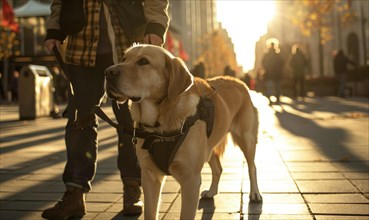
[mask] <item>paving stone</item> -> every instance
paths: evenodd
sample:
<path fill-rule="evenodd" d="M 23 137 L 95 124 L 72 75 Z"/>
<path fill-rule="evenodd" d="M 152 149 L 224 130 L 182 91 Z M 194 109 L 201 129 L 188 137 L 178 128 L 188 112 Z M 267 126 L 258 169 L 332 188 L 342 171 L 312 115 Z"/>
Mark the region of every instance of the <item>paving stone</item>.
<path fill-rule="evenodd" d="M 119 212 L 105 212 L 103 213 L 98 213 L 94 219 L 103 220 L 113 219 L 120 220 L 144 220 L 144 216 L 143 215 L 137 216 L 139 217 L 135 216 L 130 217 L 128 216 L 124 216 L 123 213 Z M 83 219 L 85 219 L 84 217 Z"/>
<path fill-rule="evenodd" d="M 161 197 L 161 201 L 164 202 L 165 202 L 169 203 L 174 201 L 174 198 L 175 200 L 177 196 L 178 198 L 178 193 L 162 193 Z"/>
<path fill-rule="evenodd" d="M 327 161 L 328 159 L 326 157 L 315 150 L 298 150 L 300 151 L 293 150 L 289 151 L 281 151 L 281 154 L 283 158 L 285 161 L 294 162 L 294 161 L 299 162 L 310 162 L 323 161 Z"/>
<path fill-rule="evenodd" d="M 304 197 L 308 203 L 328 203 L 341 204 L 354 204 L 365 203 L 369 205 L 369 199 L 366 198 L 360 194 L 304 194 Z"/>
<path fill-rule="evenodd" d="M 299 192 L 295 184 L 292 180 L 271 180 L 269 181 L 258 181 L 259 190 L 263 193 L 268 193 L 272 192 L 279 193 L 295 193 Z M 245 182 L 243 185 L 243 192 L 249 192 L 249 182 Z"/>
<path fill-rule="evenodd" d="M 316 220 L 368 220 L 368 216 L 349 215 L 315 215 Z"/>
<path fill-rule="evenodd" d="M 220 220 L 240 219 L 240 214 L 238 213 L 222 213 L 218 212 L 214 213 L 204 213 L 198 212 L 195 217 L 195 220 L 213 219 Z M 169 220 L 180 219 L 180 213 L 174 213 L 170 212 L 163 216 L 162 220 Z"/>
<path fill-rule="evenodd" d="M 32 211 L 34 212 L 15 210 L 17 211 L 1 210 L 0 215 L 0 219 L 3 220 L 38 220 L 42 219 L 41 215 L 41 211 Z"/>
<path fill-rule="evenodd" d="M 61 199 L 63 195 L 63 193 L 22 193 L 21 195 L 20 193 L 16 200 L 23 201 L 57 201 Z"/>
<path fill-rule="evenodd" d="M 369 172 L 369 165 L 368 156 L 365 160 L 358 162 L 357 161 L 351 162 L 333 162 L 332 164 L 338 169 L 342 172 Z M 350 157 L 348 157 L 348 160 L 350 160 Z M 369 144 L 369 141 L 368 142 Z"/>
<path fill-rule="evenodd" d="M 257 177 L 259 182 L 272 182 L 276 180 L 285 181 L 292 181 L 291 174 L 287 171 L 286 167 L 284 170 L 280 170 L 270 171 L 271 170 L 266 171 L 258 169 L 257 172 Z M 248 175 L 249 174 L 245 175 L 244 180 L 247 180 L 248 182 L 249 177 Z"/>
<path fill-rule="evenodd" d="M 350 179 L 362 179 L 369 180 L 369 172 L 346 172 L 342 174 L 344 175 L 344 176 Z"/>
<path fill-rule="evenodd" d="M 87 202 L 86 204 L 87 212 L 104 212 L 108 210 L 112 205 L 110 202 Z M 122 209 L 122 206 L 121 207 Z"/>
<path fill-rule="evenodd" d="M 244 204 L 243 209 L 243 213 L 245 214 L 249 214 L 256 215 L 254 214 L 279 215 L 308 215 L 310 214 L 306 204 L 297 204 L 285 203 L 287 204 L 279 203 L 280 204 L 273 203 L 267 204 L 269 203 L 263 204 L 254 204 L 250 203 L 252 204 Z"/>
<path fill-rule="evenodd" d="M 223 180 L 222 180 L 219 182 L 218 189 L 219 193 L 240 193 L 241 189 L 242 181 Z M 208 182 L 204 182 L 201 186 L 201 192 L 204 190 L 208 190 L 210 186 L 210 181 Z"/>
<path fill-rule="evenodd" d="M 369 180 L 352 180 L 353 184 L 361 190 L 362 192 L 369 193 Z"/>
<path fill-rule="evenodd" d="M 86 199 L 87 202 L 115 202 L 123 197 L 123 192 L 122 194 L 118 193 L 97 193 L 91 192 L 87 194 Z"/>
<path fill-rule="evenodd" d="M 241 194 L 239 193 L 220 193 L 213 198 L 215 199 L 207 199 L 199 200 L 198 210 L 202 209 L 204 213 L 212 212 L 213 210 L 217 212 L 234 213 L 236 213 L 240 211 L 240 202 Z M 180 212 L 181 206 L 181 199 L 180 197 L 175 200 L 170 209 L 169 212 Z"/>
<path fill-rule="evenodd" d="M 1 208 L 2 210 L 25 211 L 41 211 L 49 207 L 49 203 L 48 202 L 32 201 L 13 201 L 9 203 L 2 206 Z"/>
<path fill-rule="evenodd" d="M 339 215 L 365 215 L 369 216 L 369 205 L 367 204 L 309 204 L 309 206 L 313 214 L 318 215 L 324 214 Z"/>
<path fill-rule="evenodd" d="M 343 179 L 347 179 L 341 173 L 337 172 L 291 172 L 293 179 L 298 180 L 332 180 Z"/>
<path fill-rule="evenodd" d="M 281 203 L 286 204 L 292 203 L 290 204 L 305 204 L 304 199 L 301 194 L 297 193 L 287 193 L 289 194 L 283 193 L 264 193 L 262 194 L 263 200 L 263 204 L 273 204 L 277 203 L 277 204 Z M 244 194 L 243 202 L 244 201 L 249 201 L 249 198 L 247 194 Z"/>
<path fill-rule="evenodd" d="M 313 217 L 309 215 L 265 215 L 263 214 L 259 216 L 248 215 L 247 218 L 249 220 L 313 220 Z"/>
<path fill-rule="evenodd" d="M 115 192 L 123 193 L 123 185 L 121 181 L 102 181 L 98 182 L 94 182 L 92 186 L 93 192 L 102 193 L 117 193 Z"/>
<path fill-rule="evenodd" d="M 338 172 L 341 171 L 330 163 L 324 162 L 287 162 L 288 169 L 292 172 Z"/>
<path fill-rule="evenodd" d="M 178 182 L 174 180 L 172 181 L 166 181 L 164 184 L 162 191 L 162 193 L 176 193 L 180 191 L 180 186 Z"/>
<path fill-rule="evenodd" d="M 298 180 L 296 182 L 299 188 L 302 193 L 351 193 L 355 193 L 359 191 L 348 181 L 346 180 L 318 180 L 310 181 Z"/>

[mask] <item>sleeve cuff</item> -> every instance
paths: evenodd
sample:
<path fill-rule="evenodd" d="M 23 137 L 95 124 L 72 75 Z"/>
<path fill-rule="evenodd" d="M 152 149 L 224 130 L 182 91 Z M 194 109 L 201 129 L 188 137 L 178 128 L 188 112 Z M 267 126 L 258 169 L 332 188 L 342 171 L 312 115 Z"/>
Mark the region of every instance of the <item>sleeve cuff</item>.
<path fill-rule="evenodd" d="M 161 24 L 157 23 L 149 23 L 147 26 L 146 30 L 145 31 L 145 35 L 149 34 L 153 34 L 158 35 L 163 41 L 164 39 L 164 35 L 166 30 L 165 29 Z"/>
<path fill-rule="evenodd" d="M 66 33 L 65 35 L 62 31 L 55 29 L 49 29 L 48 28 L 47 33 L 45 40 L 51 39 L 55 39 L 58 40 L 63 43 L 63 42 L 66 38 Z"/>

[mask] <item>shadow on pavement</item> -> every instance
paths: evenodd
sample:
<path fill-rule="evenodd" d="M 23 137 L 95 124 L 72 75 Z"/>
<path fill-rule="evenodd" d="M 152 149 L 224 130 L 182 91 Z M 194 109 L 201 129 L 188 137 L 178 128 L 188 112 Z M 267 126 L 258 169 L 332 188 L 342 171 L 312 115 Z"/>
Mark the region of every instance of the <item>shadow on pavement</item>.
<path fill-rule="evenodd" d="M 203 220 L 212 219 L 216 208 L 215 205 L 214 199 L 212 198 L 205 198 L 207 199 L 201 198 L 199 201 L 198 210 L 203 209 L 203 214 L 201 219 Z"/>
<path fill-rule="evenodd" d="M 251 201 L 248 205 L 248 220 L 258 220 L 260 219 L 260 215 L 262 214 L 263 203 L 262 202 L 260 203 L 251 203 Z"/>
<path fill-rule="evenodd" d="M 340 106 L 340 108 L 329 107 L 329 105 L 344 105 L 328 99 L 328 101 L 333 103 L 325 103 L 323 107 L 317 106 L 317 104 L 313 103 L 302 102 L 284 103 L 280 106 L 282 110 L 280 111 L 275 111 L 275 115 L 279 121 L 281 127 L 287 130 L 297 136 L 309 139 L 316 144 L 319 148 L 318 150 L 332 160 L 330 161 L 341 162 L 345 162 L 344 165 L 352 170 L 361 170 L 368 166 L 363 159 L 356 156 L 348 147 L 346 143 L 350 140 L 350 131 L 340 127 L 326 127 L 320 126 L 317 122 L 317 120 L 328 120 L 332 117 L 325 118 L 314 118 L 314 111 L 324 111 L 338 114 L 354 112 L 360 112 L 365 115 L 358 117 L 366 117 L 367 109 L 363 107 L 357 107 L 349 105 Z M 291 111 L 285 107 L 292 107 L 292 111 Z M 305 117 L 310 115 L 312 117 Z M 299 112 L 303 112 L 300 115 Z M 336 117 L 342 117 L 341 115 Z"/>
<path fill-rule="evenodd" d="M 29 187 L 26 187 L 16 192 L 9 192 L 1 198 L 3 213 L 5 217 L 8 209 L 10 212 L 14 209 L 6 207 L 13 207 L 15 202 L 20 203 L 28 201 L 32 201 L 32 210 L 41 210 L 50 204 L 51 205 L 59 199 L 61 198 L 65 189 L 63 185 L 61 176 L 64 170 L 60 170 L 60 174 L 55 175 L 51 178 L 46 179 L 38 183 Z M 28 175 L 37 172 L 37 171 L 59 163 L 65 163 L 66 158 L 66 154 L 64 150 L 50 154 L 43 155 L 34 159 L 16 164 L 16 170 L 8 171 L 4 168 L 1 173 L 0 183 L 4 184 L 4 183 L 18 178 L 22 178 L 23 175 Z M 114 155 L 98 161 L 98 166 L 95 178 L 92 183 L 93 186 L 99 184 L 99 182 L 103 182 L 111 176 L 116 175 L 115 171 L 119 171 L 117 166 L 116 169 L 110 167 L 117 165 L 117 154 L 112 154 Z M 99 142 L 104 142 L 104 144 L 100 144 L 99 148 L 99 152 L 113 148 L 116 148 L 118 139 L 115 130 L 112 134 L 103 138 L 99 139 Z M 32 146 L 39 145 L 40 143 L 47 144 L 55 139 L 47 139 L 41 138 L 23 146 Z M 30 216 L 28 212 L 24 211 L 25 212 L 17 212 L 16 218 L 26 219 Z M 99 131 L 111 127 L 108 125 L 99 126 Z M 45 134 L 37 130 L 36 135 Z M 55 138 L 56 139 L 63 139 L 64 135 L 61 133 L 61 137 Z M 120 180 L 116 182 L 123 187 L 123 185 Z M 109 170 L 100 169 L 107 166 Z M 19 149 L 18 144 L 13 147 Z M 15 149 L 10 148 L 9 153 Z M 37 196 L 39 198 L 30 198 L 33 196 Z M 64 129 L 62 128 L 56 128 L 55 130 Z M 24 142 L 27 143 L 27 137 Z M 123 219 L 119 215 L 119 219 Z"/>
<path fill-rule="evenodd" d="M 140 216 L 124 216 L 122 212 L 119 212 L 117 215 L 112 218 L 112 220 L 138 220 Z"/>

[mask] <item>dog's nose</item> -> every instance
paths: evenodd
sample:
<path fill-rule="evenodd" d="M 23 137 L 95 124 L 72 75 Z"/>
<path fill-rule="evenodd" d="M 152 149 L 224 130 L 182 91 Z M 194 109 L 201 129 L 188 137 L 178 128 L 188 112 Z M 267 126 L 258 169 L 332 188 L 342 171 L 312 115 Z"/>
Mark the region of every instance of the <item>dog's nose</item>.
<path fill-rule="evenodd" d="M 115 76 L 119 74 L 120 72 L 119 68 L 115 67 L 116 66 L 112 66 L 108 68 L 105 71 L 105 76 L 107 80 L 111 79 Z"/>

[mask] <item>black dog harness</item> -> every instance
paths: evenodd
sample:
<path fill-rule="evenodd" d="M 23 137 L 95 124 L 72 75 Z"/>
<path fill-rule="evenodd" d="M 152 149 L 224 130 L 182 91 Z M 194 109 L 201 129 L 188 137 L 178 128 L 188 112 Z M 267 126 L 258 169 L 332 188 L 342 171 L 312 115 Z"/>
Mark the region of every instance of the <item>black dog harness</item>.
<path fill-rule="evenodd" d="M 179 148 L 188 134 L 190 128 L 197 120 L 201 120 L 206 122 L 207 128 L 206 127 L 207 136 L 209 137 L 212 131 L 214 122 L 214 116 L 215 112 L 213 103 L 210 99 L 201 97 L 197 107 L 197 111 L 195 115 L 188 117 L 183 124 L 182 129 L 171 132 L 160 133 L 158 132 L 148 132 L 143 130 L 142 125 L 137 128 L 132 129 L 128 129 L 114 123 L 102 112 L 101 108 L 96 108 L 95 113 L 101 118 L 107 122 L 114 127 L 120 130 L 125 133 L 131 134 L 133 136 L 132 141 L 135 146 L 137 142 L 137 138 L 145 138 L 142 148 L 148 150 L 154 162 L 158 168 L 168 175 L 170 175 L 169 171 L 169 167 L 173 160 Z"/>

